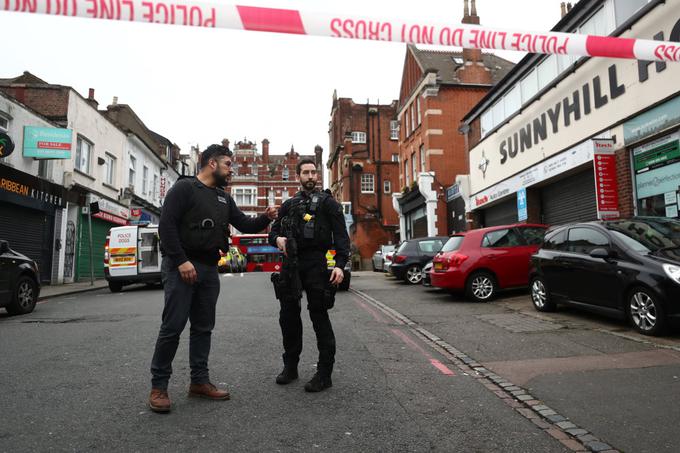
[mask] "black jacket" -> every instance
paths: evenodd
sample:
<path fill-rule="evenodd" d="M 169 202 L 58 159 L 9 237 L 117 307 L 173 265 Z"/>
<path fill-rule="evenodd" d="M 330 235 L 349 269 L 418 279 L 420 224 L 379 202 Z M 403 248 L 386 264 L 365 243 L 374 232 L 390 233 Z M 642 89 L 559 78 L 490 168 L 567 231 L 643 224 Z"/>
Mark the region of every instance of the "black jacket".
<path fill-rule="evenodd" d="M 206 203 L 213 203 L 214 209 L 224 209 L 217 217 L 223 217 L 226 223 L 232 225 L 240 231 L 247 233 L 256 233 L 265 229 L 270 222 L 268 216 L 262 215 L 257 218 L 252 218 L 244 214 L 236 205 L 232 197 L 228 194 L 218 190 L 204 185 L 195 177 L 178 180 L 167 193 L 162 210 L 159 228 L 159 233 L 161 240 L 162 252 L 167 256 L 178 266 L 187 261 L 194 260 L 207 264 L 214 265 L 219 261 L 219 247 L 213 246 L 205 250 L 190 250 L 182 240 L 183 233 L 182 228 L 186 228 L 186 217 L 193 207 L 200 201 Z M 224 234 L 220 230 L 216 229 L 214 234 Z M 195 198 L 202 197 L 202 201 Z"/>
<path fill-rule="evenodd" d="M 343 269 L 348 261 L 350 256 L 350 242 L 346 227 L 342 206 L 331 196 L 327 196 L 319 207 L 320 214 L 326 217 L 331 226 L 332 234 L 332 242 L 327 247 L 336 250 L 335 260 L 337 268 Z M 300 197 L 310 197 L 307 192 L 302 191 L 297 193 L 294 197 L 285 201 L 281 206 L 278 213 L 278 217 L 272 226 L 269 236 L 269 244 L 276 247 L 276 238 L 282 236 L 281 227 L 281 220 L 287 216 L 292 204 L 298 202 Z"/>

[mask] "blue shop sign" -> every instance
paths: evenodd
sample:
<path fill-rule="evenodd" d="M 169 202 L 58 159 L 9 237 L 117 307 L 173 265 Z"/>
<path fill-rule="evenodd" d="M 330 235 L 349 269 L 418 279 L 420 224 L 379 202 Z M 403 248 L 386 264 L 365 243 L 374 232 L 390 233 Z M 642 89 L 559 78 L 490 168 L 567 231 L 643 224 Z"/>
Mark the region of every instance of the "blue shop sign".
<path fill-rule="evenodd" d="M 518 221 L 524 221 L 528 219 L 527 201 L 526 192 L 526 188 L 522 188 L 517 191 L 517 199 L 518 217 Z"/>

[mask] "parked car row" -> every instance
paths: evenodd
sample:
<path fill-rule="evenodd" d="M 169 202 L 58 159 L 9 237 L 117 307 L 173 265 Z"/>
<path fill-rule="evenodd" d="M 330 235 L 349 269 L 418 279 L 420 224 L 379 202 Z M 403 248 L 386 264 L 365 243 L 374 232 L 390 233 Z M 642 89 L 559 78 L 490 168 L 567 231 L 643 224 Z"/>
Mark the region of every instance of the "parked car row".
<path fill-rule="evenodd" d="M 24 255 L 12 250 L 9 243 L 4 240 L 0 240 L 0 307 L 4 307 L 10 315 L 26 314 L 33 311 L 37 302 L 40 290 L 40 284 L 39 269 L 37 263 Z"/>
<path fill-rule="evenodd" d="M 636 330 L 646 335 L 660 335 L 670 326 L 680 321 L 680 220 L 660 218 L 637 217 L 627 220 L 585 222 L 551 228 L 538 224 L 516 224 L 473 230 L 446 237 L 429 237 L 412 239 L 402 242 L 391 255 L 383 249 L 375 255 L 382 257 L 382 263 L 374 262 L 374 270 L 382 269 L 399 279 L 411 284 L 420 283 L 454 292 L 464 292 L 468 298 L 481 302 L 491 301 L 499 292 L 507 289 L 528 287 L 533 305 L 537 311 L 553 311 L 560 303 L 630 320 Z"/>

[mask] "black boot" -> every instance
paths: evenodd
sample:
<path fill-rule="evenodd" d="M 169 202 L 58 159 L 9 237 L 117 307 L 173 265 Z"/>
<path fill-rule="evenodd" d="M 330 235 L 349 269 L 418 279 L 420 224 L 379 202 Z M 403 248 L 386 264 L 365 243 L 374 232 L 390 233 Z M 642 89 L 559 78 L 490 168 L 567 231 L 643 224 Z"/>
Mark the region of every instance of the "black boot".
<path fill-rule="evenodd" d="M 320 374 L 322 373 L 317 372 L 309 382 L 305 384 L 305 392 L 319 392 L 324 390 L 332 386 L 332 381 L 330 375 Z"/>
<path fill-rule="evenodd" d="M 297 366 L 291 365 L 284 365 L 284 368 L 280 374 L 276 378 L 276 383 L 280 385 L 285 385 L 290 383 L 298 378 Z"/>

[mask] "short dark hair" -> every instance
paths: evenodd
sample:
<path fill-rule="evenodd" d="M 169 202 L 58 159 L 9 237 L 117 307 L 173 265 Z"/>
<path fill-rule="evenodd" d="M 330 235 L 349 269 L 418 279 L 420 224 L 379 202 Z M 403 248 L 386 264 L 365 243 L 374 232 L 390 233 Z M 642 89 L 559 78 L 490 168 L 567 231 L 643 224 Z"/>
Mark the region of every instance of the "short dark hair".
<path fill-rule="evenodd" d="M 200 162 L 201 167 L 207 166 L 210 159 L 215 159 L 220 156 L 232 157 L 232 152 L 228 148 L 222 145 L 215 144 L 211 145 L 201 153 Z"/>
<path fill-rule="evenodd" d="M 310 164 L 314 165 L 316 169 L 316 163 L 314 160 L 310 159 L 301 159 L 296 166 L 296 174 L 299 175 L 301 174 L 301 168 L 303 165 Z"/>

